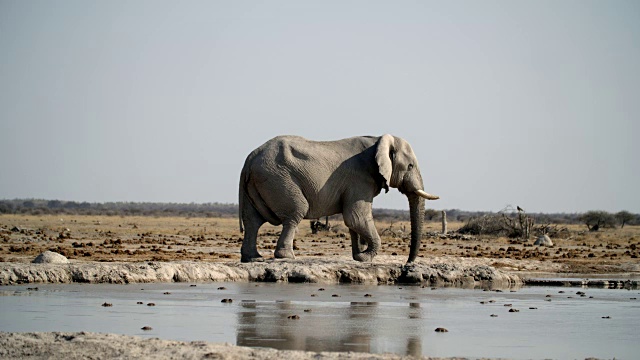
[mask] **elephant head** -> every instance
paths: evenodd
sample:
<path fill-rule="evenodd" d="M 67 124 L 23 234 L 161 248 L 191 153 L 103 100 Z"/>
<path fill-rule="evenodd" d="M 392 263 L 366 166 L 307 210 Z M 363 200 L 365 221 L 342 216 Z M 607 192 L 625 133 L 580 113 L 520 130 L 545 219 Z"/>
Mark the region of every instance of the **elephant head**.
<path fill-rule="evenodd" d="M 379 140 L 376 153 L 376 161 L 378 165 L 380 174 L 384 180 L 382 186 L 388 193 L 389 187 L 396 188 L 403 194 L 406 195 L 409 201 L 411 225 L 411 236 L 410 253 L 407 263 L 413 262 L 417 256 L 420 245 L 424 215 L 424 200 L 437 200 L 439 197 L 425 192 L 422 178 L 416 157 L 409 143 L 403 139 L 386 134 L 382 136 Z"/>

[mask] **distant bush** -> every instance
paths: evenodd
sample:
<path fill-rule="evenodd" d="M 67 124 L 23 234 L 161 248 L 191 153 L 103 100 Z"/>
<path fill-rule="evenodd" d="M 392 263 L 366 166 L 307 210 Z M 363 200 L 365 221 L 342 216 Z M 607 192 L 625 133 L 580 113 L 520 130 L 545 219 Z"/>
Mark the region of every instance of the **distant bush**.
<path fill-rule="evenodd" d="M 554 223 L 554 216 L 547 214 L 528 214 L 522 209 L 518 207 L 515 210 L 512 206 L 508 206 L 497 213 L 487 213 L 480 216 L 470 217 L 458 233 L 474 235 L 480 235 L 503 236 L 511 238 L 519 238 L 526 241 L 533 236 L 545 235 L 554 236 L 567 231 L 566 227 L 561 227 L 562 223 Z"/>
<path fill-rule="evenodd" d="M 0 200 L 0 214 L 19 214 L 42 215 L 50 214 L 85 215 L 134 216 L 142 216 L 167 217 L 171 216 L 190 217 L 236 217 L 238 213 L 238 208 L 237 204 L 209 203 L 200 204 L 192 203 L 145 203 L 123 202 L 96 203 L 67 201 L 30 199 L 26 200 L 16 199 L 14 200 Z"/>
<path fill-rule="evenodd" d="M 617 220 L 621 227 L 622 229 L 626 224 L 630 224 L 634 225 L 638 223 L 637 222 L 638 216 L 631 213 L 627 211 L 620 211 L 614 215 L 615 219 Z"/>
<path fill-rule="evenodd" d="M 508 231 L 505 227 L 501 215 L 492 213 L 469 218 L 465 224 L 457 231 L 462 234 L 477 235 L 487 235 L 506 236 Z"/>
<path fill-rule="evenodd" d="M 605 211 L 588 211 L 580 216 L 580 220 L 588 227 L 589 231 L 597 231 L 603 228 L 607 227 L 611 228 L 615 227 L 616 222 L 615 217 L 611 214 Z"/>
<path fill-rule="evenodd" d="M 126 216 L 183 217 L 238 217 L 238 205 L 225 203 L 153 203 L 119 202 L 95 203 L 57 200 L 29 199 L 15 199 L 13 200 L 0 200 L 0 214 L 18 214 L 45 215 L 49 214 Z M 450 209 L 446 211 L 449 221 L 462 221 L 466 223 L 461 231 L 471 234 L 486 232 L 502 233 L 511 231 L 501 228 L 491 216 L 498 216 L 498 223 L 505 221 L 504 210 L 498 213 L 475 211 L 465 211 L 457 209 Z M 532 213 L 526 214 L 530 217 L 536 219 L 537 224 L 578 224 L 585 223 L 585 219 L 590 219 L 590 212 L 583 214 L 549 213 L 551 214 Z M 373 215 L 376 220 L 391 222 L 410 221 L 408 210 L 373 208 Z M 614 215 L 606 213 L 611 217 L 606 222 L 602 223 L 597 227 L 613 227 L 616 223 L 628 225 L 640 225 L 640 215 L 622 211 Z M 441 216 L 441 210 L 425 209 L 425 221 L 439 221 Z M 328 218 L 333 222 L 342 222 L 342 216 L 338 214 Z M 513 219 L 514 214 L 507 211 L 507 215 Z M 515 238 L 520 235 L 512 234 Z"/>

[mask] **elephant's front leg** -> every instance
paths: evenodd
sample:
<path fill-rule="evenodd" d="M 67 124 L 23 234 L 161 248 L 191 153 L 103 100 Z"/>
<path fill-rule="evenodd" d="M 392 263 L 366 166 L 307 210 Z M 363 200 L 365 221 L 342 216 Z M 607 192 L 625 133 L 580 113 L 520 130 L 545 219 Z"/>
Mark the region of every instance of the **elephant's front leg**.
<path fill-rule="evenodd" d="M 353 230 L 349 229 L 350 237 L 351 235 L 352 249 L 352 255 L 354 259 L 356 258 L 357 254 L 359 254 L 365 251 L 367 243 L 366 243 L 365 239 L 360 237 L 358 233 Z"/>
<path fill-rule="evenodd" d="M 352 251 L 353 259 L 357 261 L 372 261 L 380 249 L 381 241 L 374 224 L 370 202 L 359 201 L 346 208 L 343 214 L 346 226 L 349 228 L 352 238 Z M 363 250 L 363 244 L 367 244 L 367 248 Z M 357 234 L 357 239 L 353 236 Z"/>
<path fill-rule="evenodd" d="M 280 236 L 277 242 L 276 249 L 274 253 L 274 258 L 295 258 L 293 250 L 293 241 L 295 237 L 296 232 L 298 223 L 291 221 L 284 221 L 283 224 L 283 228 Z"/>

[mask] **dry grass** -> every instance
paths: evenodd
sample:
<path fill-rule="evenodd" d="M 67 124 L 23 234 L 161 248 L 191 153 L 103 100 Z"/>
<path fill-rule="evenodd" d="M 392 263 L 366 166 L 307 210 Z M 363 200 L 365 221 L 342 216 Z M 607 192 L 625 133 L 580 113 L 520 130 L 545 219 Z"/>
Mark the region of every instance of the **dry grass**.
<path fill-rule="evenodd" d="M 95 261 L 165 261 L 178 260 L 239 261 L 242 236 L 238 229 L 238 220 L 231 218 L 124 217 L 94 216 L 46 216 L 1 215 L 0 220 L 0 261 L 17 262 L 28 262 L 41 252 L 48 250 L 59 252 L 71 259 Z M 640 253 L 640 226 L 627 226 L 623 229 L 609 229 L 594 233 L 586 232 L 585 226 L 568 226 L 569 230 L 563 238 L 553 238 L 555 245 L 549 248 L 533 246 L 533 239 L 527 243 L 500 237 L 475 237 L 464 239 L 443 238 L 433 235 L 424 237 L 420 256 L 452 256 L 493 258 L 495 266 L 500 266 L 500 259 L 553 261 L 568 265 L 571 272 L 599 272 L 614 271 L 622 264 L 637 264 Z M 335 230 L 312 235 L 308 220 L 300 224 L 295 243 L 295 252 L 298 257 L 317 256 L 349 255 L 351 241 L 343 224 L 333 223 Z M 377 222 L 379 233 L 383 234 L 381 254 L 399 256 L 404 259 L 409 251 L 409 222 Z M 274 249 L 281 227 L 266 225 L 261 228 L 258 248 L 264 256 L 269 257 Z M 440 222 L 427 222 L 424 233 L 437 233 L 440 229 Z M 449 222 L 450 233 L 461 227 L 463 223 Z M 16 226 L 21 231 L 11 231 Z"/>

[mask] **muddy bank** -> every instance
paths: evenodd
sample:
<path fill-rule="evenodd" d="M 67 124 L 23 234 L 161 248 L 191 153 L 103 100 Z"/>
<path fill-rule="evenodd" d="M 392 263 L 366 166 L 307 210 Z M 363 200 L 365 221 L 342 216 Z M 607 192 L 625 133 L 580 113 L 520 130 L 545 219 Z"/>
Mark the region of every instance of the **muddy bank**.
<path fill-rule="evenodd" d="M 329 260 L 320 258 L 308 258 L 292 260 L 273 260 L 257 263 L 244 264 L 236 261 L 223 263 L 185 261 L 169 262 L 135 262 L 131 263 L 83 262 L 73 262 L 65 264 L 0 263 L 0 285 L 31 283 L 114 283 L 118 284 L 158 282 L 248 281 L 259 282 L 359 283 L 376 284 L 411 283 L 436 286 L 447 285 L 468 287 L 481 286 L 509 286 L 522 284 L 522 279 L 517 275 L 489 266 L 486 261 L 456 258 L 421 260 L 409 266 L 391 260 L 398 261 L 396 257 L 382 257 L 381 262 L 361 263 L 348 259 Z"/>
<path fill-rule="evenodd" d="M 186 342 L 155 339 L 146 339 L 130 336 L 111 334 L 87 333 L 88 332 L 68 333 L 53 332 L 47 333 L 8 333 L 0 332 L 0 358 L 7 359 L 49 359 L 53 357 L 69 359 L 144 359 L 148 358 L 161 359 L 301 359 L 398 359 L 409 358 L 391 354 L 386 354 L 315 352 L 281 350 L 243 347 L 226 344 L 217 344 L 198 341 L 194 342 Z"/>
<path fill-rule="evenodd" d="M 555 279 L 533 278 L 528 278 L 524 277 L 523 281 L 526 285 L 533 286 L 553 286 L 588 287 L 619 289 L 636 289 L 640 286 L 640 281 L 633 279 L 586 279 Z"/>

